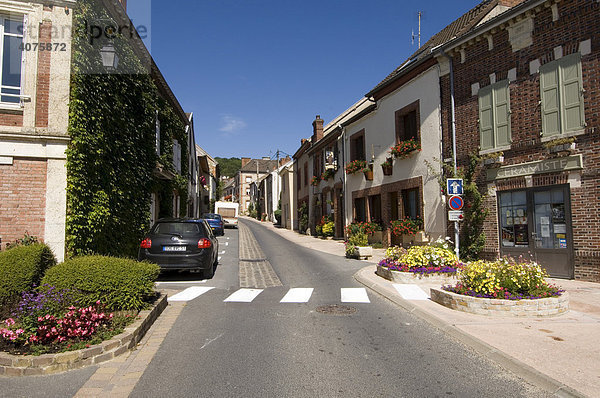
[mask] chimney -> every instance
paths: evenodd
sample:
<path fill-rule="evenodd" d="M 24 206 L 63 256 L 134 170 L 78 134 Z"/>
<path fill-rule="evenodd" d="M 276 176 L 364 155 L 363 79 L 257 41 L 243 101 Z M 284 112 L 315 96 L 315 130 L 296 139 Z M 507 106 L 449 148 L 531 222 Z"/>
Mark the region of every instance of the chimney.
<path fill-rule="evenodd" d="M 241 159 L 241 167 L 243 167 L 250 162 L 251 158 L 243 157 Z"/>
<path fill-rule="evenodd" d="M 279 164 L 280 167 L 287 163 L 291 160 L 289 156 L 284 157 L 286 158 L 281 158 Z"/>
<path fill-rule="evenodd" d="M 323 119 L 320 118 L 320 115 L 316 115 L 316 117 L 312 124 L 313 126 L 313 131 L 312 142 L 313 144 L 320 140 L 323 136 Z"/>

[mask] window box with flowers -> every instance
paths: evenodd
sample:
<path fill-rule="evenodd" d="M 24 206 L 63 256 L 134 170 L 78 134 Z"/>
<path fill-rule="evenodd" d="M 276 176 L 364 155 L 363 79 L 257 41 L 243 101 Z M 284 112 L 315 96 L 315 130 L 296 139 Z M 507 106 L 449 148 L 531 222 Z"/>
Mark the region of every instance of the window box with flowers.
<path fill-rule="evenodd" d="M 421 231 L 423 223 L 422 219 L 418 218 L 413 219 L 408 217 L 401 220 L 393 220 L 390 222 L 391 232 L 392 235 L 399 238 L 402 237 L 402 243 L 408 245 L 414 241 L 414 235 Z"/>
<path fill-rule="evenodd" d="M 421 147 L 419 143 L 414 139 L 408 139 L 410 140 L 401 141 L 396 145 L 390 148 L 390 152 L 395 158 L 402 159 L 406 158 L 410 156 L 417 151 L 421 151 Z"/>
<path fill-rule="evenodd" d="M 482 156 L 483 164 L 486 166 L 500 166 L 504 161 L 504 156 L 503 152 L 495 152 Z"/>
<path fill-rule="evenodd" d="M 321 179 L 321 177 L 319 176 L 313 176 L 310 182 L 310 183 L 312 186 L 316 186 L 320 183 Z"/>
<path fill-rule="evenodd" d="M 392 175 L 393 171 L 393 158 L 389 157 L 390 158 L 386 158 L 385 163 L 384 161 L 381 165 L 383 172 L 384 176 L 388 176 Z"/>
<path fill-rule="evenodd" d="M 326 172 L 322 172 L 321 179 L 325 181 L 330 179 L 334 178 L 336 172 L 335 169 L 328 169 L 324 171 Z"/>
<path fill-rule="evenodd" d="M 550 141 L 544 143 L 544 147 L 551 153 L 549 154 L 555 154 L 559 156 L 564 156 L 568 155 L 574 151 L 576 147 L 576 137 L 567 137 L 565 138 L 561 138 Z"/>
<path fill-rule="evenodd" d="M 355 160 L 346 164 L 345 169 L 346 174 L 350 175 L 365 171 L 365 169 L 368 170 L 367 164 L 365 160 Z"/>

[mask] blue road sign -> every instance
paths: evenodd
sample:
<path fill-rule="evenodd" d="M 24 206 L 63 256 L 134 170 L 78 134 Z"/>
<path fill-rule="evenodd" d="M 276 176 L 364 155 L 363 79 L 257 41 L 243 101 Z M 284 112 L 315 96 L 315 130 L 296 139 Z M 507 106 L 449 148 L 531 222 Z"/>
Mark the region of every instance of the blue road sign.
<path fill-rule="evenodd" d="M 460 210 L 463 208 L 464 204 L 462 197 L 458 196 L 451 196 L 448 201 L 450 209 L 455 210 Z"/>
<path fill-rule="evenodd" d="M 447 193 L 450 195 L 462 195 L 463 193 L 463 179 L 447 179 Z"/>

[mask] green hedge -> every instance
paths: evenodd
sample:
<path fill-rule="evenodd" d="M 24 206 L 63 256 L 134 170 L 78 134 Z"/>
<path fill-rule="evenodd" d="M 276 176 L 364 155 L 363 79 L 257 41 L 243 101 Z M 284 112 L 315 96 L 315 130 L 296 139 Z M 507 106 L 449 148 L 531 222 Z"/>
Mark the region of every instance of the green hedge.
<path fill-rule="evenodd" d="M 74 298 L 78 305 L 83 306 L 93 305 L 98 300 L 110 310 L 141 310 L 147 305 L 147 301 L 154 295 L 154 283 L 160 271 L 158 266 L 154 264 L 121 258 L 101 256 L 83 256 L 68 260 L 49 269 L 43 279 L 41 284 L 47 284 L 58 289 L 70 289 L 76 291 Z"/>
<path fill-rule="evenodd" d="M 30 290 L 34 284 L 39 284 L 45 271 L 50 267 L 56 265 L 56 260 L 50 248 L 44 244 L 34 244 L 25 246 L 17 246 L 6 251 L 0 252 L 0 305 L 9 301 L 19 296 L 22 292 Z"/>

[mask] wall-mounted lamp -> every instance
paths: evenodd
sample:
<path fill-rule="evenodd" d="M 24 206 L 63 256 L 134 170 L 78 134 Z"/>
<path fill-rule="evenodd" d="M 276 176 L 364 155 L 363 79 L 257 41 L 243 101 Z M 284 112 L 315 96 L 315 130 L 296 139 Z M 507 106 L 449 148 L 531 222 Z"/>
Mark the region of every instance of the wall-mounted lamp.
<path fill-rule="evenodd" d="M 102 59 L 102 63 L 105 68 L 109 70 L 116 70 L 118 66 L 119 60 L 115 47 L 112 43 L 108 43 L 103 46 L 100 50 L 100 54 Z"/>

